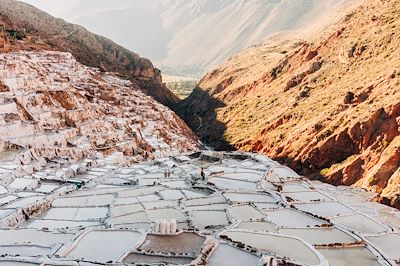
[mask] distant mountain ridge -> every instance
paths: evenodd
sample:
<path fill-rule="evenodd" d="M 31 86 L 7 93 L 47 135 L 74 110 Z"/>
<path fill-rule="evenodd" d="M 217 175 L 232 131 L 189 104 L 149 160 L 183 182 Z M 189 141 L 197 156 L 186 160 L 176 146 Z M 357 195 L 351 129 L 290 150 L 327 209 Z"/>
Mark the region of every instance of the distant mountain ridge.
<path fill-rule="evenodd" d="M 246 47 L 256 44 L 269 35 L 285 31 L 298 30 L 302 31 L 318 22 L 318 26 L 323 26 L 323 19 L 333 15 L 342 5 L 352 1 L 347 0 L 224 0 L 121 0 L 112 2 L 104 0 L 79 0 L 71 1 L 61 0 L 58 7 L 46 7 L 51 11 L 64 18 L 87 27 L 89 30 L 108 37 L 120 44 L 149 58 L 169 74 L 192 75 L 200 75 L 211 69 L 216 67 L 235 53 Z M 45 0 L 25 0 L 40 6 L 48 5 Z"/>

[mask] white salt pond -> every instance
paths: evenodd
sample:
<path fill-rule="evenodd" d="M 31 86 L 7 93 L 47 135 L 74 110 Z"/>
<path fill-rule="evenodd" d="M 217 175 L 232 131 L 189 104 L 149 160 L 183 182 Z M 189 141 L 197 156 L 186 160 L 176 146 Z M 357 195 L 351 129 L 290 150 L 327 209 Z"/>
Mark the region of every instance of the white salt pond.
<path fill-rule="evenodd" d="M 225 244 L 220 244 L 217 248 L 211 255 L 207 262 L 208 266 L 221 266 L 225 265 L 234 266 L 241 266 L 245 265 L 252 266 L 257 266 L 260 258 L 251 254 L 236 248 L 230 246 Z"/>
<path fill-rule="evenodd" d="M 66 257 L 104 263 L 109 261 L 113 262 L 117 262 L 122 256 L 126 252 L 139 244 L 139 243 L 143 237 L 142 234 L 134 231 L 91 231 L 86 233 L 80 238 L 77 239 L 77 243 L 73 247 L 73 248 L 64 255 Z"/>
<path fill-rule="evenodd" d="M 40 172 L 16 181 L 14 189 L 4 186 L 0 187 L 0 233 L 0 265 L 93 265 L 148 264 L 235 265 L 259 265 L 261 261 L 277 265 L 295 263 L 303 265 L 377 265 L 378 261 L 394 262 L 399 256 L 396 248 L 400 245 L 399 235 L 395 226 L 386 226 L 397 223 L 400 211 L 375 203 L 365 203 L 367 195 L 360 191 L 339 188 L 302 179 L 291 170 L 261 155 L 229 153 L 216 153 L 209 151 L 197 154 L 182 162 L 173 158 L 162 159 L 121 168 L 104 159 L 93 171 L 88 164 L 89 173 L 79 174 L 63 181 L 55 176 L 56 171 L 70 172 L 67 164 L 63 164 L 61 169 L 45 168 Z M 162 235 L 154 231 L 154 221 L 176 219 L 178 231 L 174 234 Z M 38 184 L 29 180 L 43 177 L 47 180 Z M 200 167 L 204 168 L 205 178 L 201 178 Z M 34 190 L 29 189 L 27 184 L 36 185 Z M 169 171 L 171 176 L 164 175 Z"/>
<path fill-rule="evenodd" d="M 329 261 L 329 265 L 332 266 L 355 265 L 372 266 L 376 266 L 381 265 L 376 258 L 367 248 L 363 247 L 347 247 L 343 248 L 322 248 L 318 251 Z"/>
<path fill-rule="evenodd" d="M 299 263 L 311 265 L 317 265 L 321 264 L 321 260 L 315 250 L 313 250 L 311 246 L 307 246 L 306 244 L 301 241 L 297 239 L 273 234 L 248 232 L 236 231 L 228 231 L 221 234 L 227 237 L 233 241 L 243 243 L 250 246 L 269 253 L 277 254 L 278 256 L 291 258 L 292 259 Z"/>
<path fill-rule="evenodd" d="M 292 209 L 278 209 L 276 210 L 268 210 L 264 211 L 264 212 L 269 220 L 279 227 L 297 228 L 318 227 L 323 225 L 330 224 L 327 222 L 319 219 Z"/>
<path fill-rule="evenodd" d="M 194 211 L 192 214 L 192 221 L 195 228 L 200 229 L 204 229 L 209 226 L 213 227 L 214 226 L 226 226 L 229 222 L 226 213 L 223 211 Z"/>

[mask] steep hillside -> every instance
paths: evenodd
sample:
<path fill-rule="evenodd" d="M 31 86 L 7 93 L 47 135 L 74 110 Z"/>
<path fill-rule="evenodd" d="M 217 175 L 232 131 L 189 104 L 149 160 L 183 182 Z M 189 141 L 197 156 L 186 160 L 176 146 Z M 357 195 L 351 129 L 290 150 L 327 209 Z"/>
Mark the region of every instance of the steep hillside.
<path fill-rule="evenodd" d="M 86 65 L 99 68 L 105 71 L 114 72 L 118 73 L 128 78 L 142 89 L 146 93 L 167 106 L 171 106 L 177 102 L 178 98 L 162 85 L 160 71 L 152 66 L 151 62 L 103 37 L 91 33 L 82 27 L 68 23 L 60 19 L 55 18 L 27 4 L 13 0 L 2 0 L 0 3 L 0 25 L 3 24 L 3 30 L 10 31 L 17 31 L 24 35 L 28 35 L 31 42 L 41 41 L 56 50 L 60 51 L 71 52 L 78 61 Z"/>
<path fill-rule="evenodd" d="M 365 2 L 344 17 L 330 32 L 314 42 L 294 42 L 272 45 L 271 43 L 250 49 L 233 58 L 220 68 L 206 75 L 190 97 L 180 105 L 180 113 L 190 125 L 204 139 L 219 148 L 233 147 L 247 151 L 255 151 L 266 154 L 291 166 L 299 172 L 338 185 L 354 185 L 379 192 L 383 202 L 400 208 L 400 180 L 399 176 L 400 150 L 400 2 L 396 0 L 374 0 Z"/>
<path fill-rule="evenodd" d="M 77 62 L 70 53 L 54 51 L 20 51 L 16 52 L 0 53 L 0 152 L 16 152 L 18 158 L 34 155 L 35 160 L 39 158 L 50 160 L 61 157 L 74 160 L 97 157 L 101 154 L 107 156 L 118 153 L 127 160 L 142 160 L 195 149 L 198 147 L 197 138 L 179 117 L 169 109 L 142 93 L 135 84 L 109 73 L 103 73 L 96 69 L 87 67 Z"/>
<path fill-rule="evenodd" d="M 70 21 L 83 25 L 92 31 L 110 38 L 123 46 L 147 56 L 165 72 L 181 75 L 200 75 L 222 63 L 232 55 L 242 49 L 255 44 L 272 34 L 284 31 L 300 30 L 304 31 L 311 27 L 325 25 L 330 19 L 331 15 L 336 13 L 337 9 L 353 0 L 230 0 L 134 0 L 130 1 L 122 0 L 116 1 L 117 5 L 107 0 L 91 0 L 61 1 L 58 7 L 50 5 L 48 1 L 26 0 Z"/>

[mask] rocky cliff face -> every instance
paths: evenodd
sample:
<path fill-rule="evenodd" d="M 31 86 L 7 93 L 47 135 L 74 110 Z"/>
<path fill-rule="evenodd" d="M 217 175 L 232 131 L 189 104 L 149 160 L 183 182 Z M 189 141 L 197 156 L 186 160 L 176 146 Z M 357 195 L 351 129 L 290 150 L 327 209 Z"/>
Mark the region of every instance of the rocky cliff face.
<path fill-rule="evenodd" d="M 247 50 L 233 58 L 220 68 L 206 75 L 191 96 L 180 105 L 180 114 L 204 139 L 221 148 L 231 146 L 243 150 L 264 153 L 291 166 L 299 172 L 338 185 L 353 185 L 382 193 L 380 200 L 400 208 L 399 166 L 400 162 L 400 66 L 399 62 L 400 48 L 400 2 L 393 0 L 376 0 L 365 2 L 348 14 L 315 42 L 295 41 L 273 45 L 269 43 Z"/>
<path fill-rule="evenodd" d="M 178 102 L 178 98 L 162 84 L 160 71 L 153 66 L 151 62 L 103 37 L 92 33 L 80 26 L 71 24 L 59 19 L 53 17 L 27 4 L 13 0 L 2 0 L 0 3 L 0 25 L 3 25 L 3 30 L 10 31 L 16 31 L 24 35 L 29 36 L 31 42 L 42 42 L 55 50 L 69 52 L 81 63 L 93 67 L 99 68 L 105 71 L 118 73 L 128 78 L 137 85 L 146 93 L 165 105 L 170 106 Z"/>

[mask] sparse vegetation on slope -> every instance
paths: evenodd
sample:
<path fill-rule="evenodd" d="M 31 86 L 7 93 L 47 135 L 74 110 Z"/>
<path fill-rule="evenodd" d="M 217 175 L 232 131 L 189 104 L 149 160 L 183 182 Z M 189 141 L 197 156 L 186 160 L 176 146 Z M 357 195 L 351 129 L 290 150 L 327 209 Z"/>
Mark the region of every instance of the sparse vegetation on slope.
<path fill-rule="evenodd" d="M 311 177 L 318 177 L 335 184 L 354 185 L 381 193 L 381 201 L 400 208 L 398 170 L 400 163 L 400 60 L 400 2 L 395 0 L 374 0 L 364 2 L 335 25 L 332 31 L 313 43 L 301 42 L 294 45 L 291 49 L 271 50 L 269 44 L 243 52 L 203 78 L 195 92 L 180 107 L 181 116 L 206 140 L 211 141 L 217 136 L 214 145 L 226 144 L 245 151 L 255 151 L 266 154 L 291 166 L 298 171 Z M 220 102 L 216 108 L 210 108 L 207 102 Z"/>

